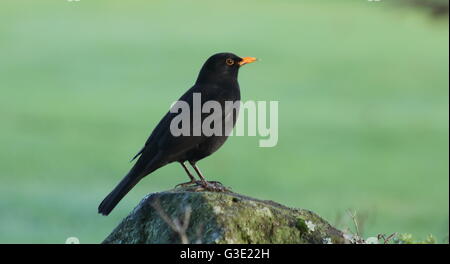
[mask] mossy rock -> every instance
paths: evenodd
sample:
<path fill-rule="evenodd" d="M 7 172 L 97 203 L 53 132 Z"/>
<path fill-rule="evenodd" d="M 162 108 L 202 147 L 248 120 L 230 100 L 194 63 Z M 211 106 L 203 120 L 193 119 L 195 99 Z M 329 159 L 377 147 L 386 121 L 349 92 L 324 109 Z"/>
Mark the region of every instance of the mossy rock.
<path fill-rule="evenodd" d="M 260 200 L 231 192 L 215 192 L 203 191 L 193 186 L 189 187 L 177 188 L 169 191 L 147 195 L 140 203 L 114 230 L 102 243 L 122 243 L 126 244 L 155 243 L 169 244 L 182 242 L 180 232 L 175 232 L 163 218 L 164 215 L 182 224 L 187 211 L 191 212 L 186 231 L 183 236 L 188 243 L 207 243 L 219 244 L 242 243 L 248 244 L 271 243 L 297 243 L 301 244 L 348 243 L 342 232 L 334 228 L 326 221 L 313 212 L 307 210 L 290 208 L 274 202 Z M 158 210 L 153 206 L 156 201 L 159 205 Z"/>

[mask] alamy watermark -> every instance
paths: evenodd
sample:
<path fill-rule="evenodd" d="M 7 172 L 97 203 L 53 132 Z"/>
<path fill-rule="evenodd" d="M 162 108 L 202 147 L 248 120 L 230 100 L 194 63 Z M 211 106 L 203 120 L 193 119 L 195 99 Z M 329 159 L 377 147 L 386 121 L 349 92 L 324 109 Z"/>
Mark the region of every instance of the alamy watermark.
<path fill-rule="evenodd" d="M 173 136 L 246 136 L 260 136 L 259 147 L 275 147 L 278 141 L 278 101 L 248 101 L 244 102 L 240 101 L 229 101 L 221 102 L 212 100 L 210 101 L 202 102 L 201 97 L 201 93 L 193 93 L 192 105 L 185 101 L 177 101 L 173 103 L 170 109 L 170 113 L 175 114 L 170 125 L 170 130 Z"/>

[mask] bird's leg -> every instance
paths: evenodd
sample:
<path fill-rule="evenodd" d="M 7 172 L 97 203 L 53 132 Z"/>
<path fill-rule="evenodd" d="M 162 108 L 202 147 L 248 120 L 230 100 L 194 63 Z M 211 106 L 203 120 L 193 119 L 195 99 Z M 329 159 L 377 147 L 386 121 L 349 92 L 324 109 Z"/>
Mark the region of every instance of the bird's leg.
<path fill-rule="evenodd" d="M 196 180 L 195 178 L 190 172 L 184 163 L 185 162 L 180 162 L 180 163 L 184 169 L 185 171 L 188 175 L 191 181 L 191 182 L 195 182 Z"/>
<path fill-rule="evenodd" d="M 193 162 L 189 161 L 190 165 L 193 167 L 197 174 L 200 178 L 201 180 L 204 185 L 207 185 L 208 183 L 197 166 L 196 166 L 195 162 Z"/>
<path fill-rule="evenodd" d="M 193 162 L 189 161 L 190 165 L 193 167 L 197 174 L 200 178 L 202 187 L 206 189 L 206 190 L 217 191 L 228 191 L 228 189 L 222 186 L 217 186 L 217 184 L 218 182 L 209 182 L 205 179 L 200 170 L 196 165 L 195 162 Z M 221 183 L 218 184 L 222 185 Z M 215 183 L 213 184 L 211 183 Z"/>
<path fill-rule="evenodd" d="M 189 177 L 190 179 L 190 181 L 188 182 L 178 184 L 174 187 L 176 188 L 180 186 L 182 187 L 192 184 L 198 184 L 198 183 L 195 178 L 188 169 L 184 163 L 185 162 L 180 162 L 180 163 Z"/>

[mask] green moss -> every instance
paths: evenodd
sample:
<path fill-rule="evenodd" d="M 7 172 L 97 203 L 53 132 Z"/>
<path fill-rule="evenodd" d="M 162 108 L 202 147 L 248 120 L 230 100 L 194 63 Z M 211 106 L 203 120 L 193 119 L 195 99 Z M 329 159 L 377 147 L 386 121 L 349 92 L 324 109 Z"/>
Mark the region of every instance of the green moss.
<path fill-rule="evenodd" d="M 298 230 L 302 233 L 306 233 L 308 230 L 308 228 L 305 222 L 302 218 L 297 218 L 296 226 Z"/>
<path fill-rule="evenodd" d="M 400 234 L 394 239 L 394 243 L 401 244 L 435 244 L 437 243 L 436 238 L 432 235 L 431 234 L 427 236 L 424 240 L 418 240 L 414 238 L 412 234 L 404 233 L 405 234 Z"/>

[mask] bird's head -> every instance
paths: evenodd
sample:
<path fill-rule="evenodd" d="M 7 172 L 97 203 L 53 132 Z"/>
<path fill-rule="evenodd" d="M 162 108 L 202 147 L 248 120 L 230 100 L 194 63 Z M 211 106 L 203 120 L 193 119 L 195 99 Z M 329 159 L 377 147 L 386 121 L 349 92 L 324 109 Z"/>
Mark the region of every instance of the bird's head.
<path fill-rule="evenodd" d="M 228 80 L 234 81 L 237 80 L 238 72 L 241 66 L 254 62 L 257 58 L 249 57 L 244 57 L 242 58 L 232 53 L 218 53 L 209 57 L 204 64 L 198 76 L 197 83 L 202 82 L 215 82 L 219 81 Z"/>

